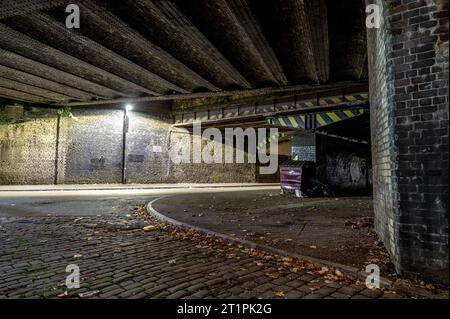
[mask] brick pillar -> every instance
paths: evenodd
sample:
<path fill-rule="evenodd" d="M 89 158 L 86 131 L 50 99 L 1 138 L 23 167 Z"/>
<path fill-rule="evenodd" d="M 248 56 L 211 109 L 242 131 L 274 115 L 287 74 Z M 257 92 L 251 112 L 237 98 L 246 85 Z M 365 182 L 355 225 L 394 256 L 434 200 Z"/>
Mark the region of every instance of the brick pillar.
<path fill-rule="evenodd" d="M 368 49 L 370 88 L 375 226 L 376 230 L 391 255 L 397 270 L 400 274 L 448 283 L 448 105 L 449 101 L 448 86 L 448 0 L 400 0 L 390 1 L 368 0 L 367 3 L 379 4 L 383 17 L 380 29 L 368 29 Z"/>

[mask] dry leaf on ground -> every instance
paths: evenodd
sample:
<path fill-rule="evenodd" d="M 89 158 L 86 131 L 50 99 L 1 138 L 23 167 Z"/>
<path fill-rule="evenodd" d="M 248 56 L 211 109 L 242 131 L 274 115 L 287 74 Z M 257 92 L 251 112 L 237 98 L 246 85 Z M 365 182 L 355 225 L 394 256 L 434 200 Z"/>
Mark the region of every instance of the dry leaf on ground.
<path fill-rule="evenodd" d="M 154 231 L 158 230 L 158 227 L 153 225 L 149 225 L 151 226 L 147 226 L 142 229 L 147 232 Z"/>
<path fill-rule="evenodd" d="M 275 296 L 279 298 L 284 298 L 285 297 L 285 293 L 282 291 L 278 291 L 280 292 L 275 292 Z"/>

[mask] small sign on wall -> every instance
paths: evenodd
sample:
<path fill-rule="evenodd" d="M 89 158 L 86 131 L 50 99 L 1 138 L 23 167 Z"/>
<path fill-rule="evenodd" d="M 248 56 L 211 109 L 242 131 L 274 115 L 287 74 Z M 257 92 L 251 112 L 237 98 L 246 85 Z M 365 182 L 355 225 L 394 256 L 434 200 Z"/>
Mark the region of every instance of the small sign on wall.
<path fill-rule="evenodd" d="M 134 163 L 140 163 L 144 162 L 144 155 L 136 154 L 129 154 L 128 157 L 128 161 Z"/>
<path fill-rule="evenodd" d="M 315 162 L 316 160 L 316 147 L 314 146 L 299 146 L 295 147 L 292 147 L 292 158 L 296 160 L 305 161 L 310 161 Z"/>
<path fill-rule="evenodd" d="M 156 145 L 154 145 L 153 148 L 152 147 L 154 153 L 162 153 L 162 146 Z"/>
<path fill-rule="evenodd" d="M 302 161 L 309 161 L 316 162 L 316 154 L 315 137 L 314 133 L 305 132 L 303 133 L 299 133 L 294 136 L 292 150 L 292 159 Z"/>

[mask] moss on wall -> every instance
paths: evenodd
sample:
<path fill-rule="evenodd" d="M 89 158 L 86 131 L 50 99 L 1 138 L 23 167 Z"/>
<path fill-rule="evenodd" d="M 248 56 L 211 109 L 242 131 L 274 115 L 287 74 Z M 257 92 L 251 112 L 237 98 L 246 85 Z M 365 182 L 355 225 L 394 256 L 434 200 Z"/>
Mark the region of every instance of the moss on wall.
<path fill-rule="evenodd" d="M 50 108 L 37 108 L 35 107 L 27 108 L 22 105 L 18 104 L 11 105 L 0 105 L 0 123 L 4 124 L 19 123 L 27 121 L 34 120 L 40 118 L 49 118 L 56 117 L 56 114 L 54 110 Z"/>

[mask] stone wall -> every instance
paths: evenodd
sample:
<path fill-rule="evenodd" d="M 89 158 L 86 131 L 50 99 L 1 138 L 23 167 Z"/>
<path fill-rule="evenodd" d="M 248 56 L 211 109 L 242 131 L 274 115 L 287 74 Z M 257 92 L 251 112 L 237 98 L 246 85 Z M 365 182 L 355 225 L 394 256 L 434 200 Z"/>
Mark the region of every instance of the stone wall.
<path fill-rule="evenodd" d="M 159 120 L 147 114 L 143 113 L 129 112 L 129 126 L 126 145 L 127 150 L 126 159 L 126 177 L 127 183 L 166 183 L 172 179 L 171 162 L 167 151 L 170 133 L 170 125 L 164 121 Z"/>
<path fill-rule="evenodd" d="M 175 181 L 188 179 L 198 183 L 208 183 L 253 182 L 257 182 L 257 168 L 256 164 L 242 163 L 204 163 L 203 159 L 199 163 L 194 162 L 193 152 L 194 146 L 194 141 L 200 143 L 204 148 L 207 144 L 213 150 L 216 146 L 224 155 L 228 146 L 219 141 L 206 139 L 199 136 L 190 134 L 180 129 L 172 129 L 170 139 L 170 147 L 181 147 L 190 149 L 190 163 L 185 163 L 175 164 L 171 162 L 171 167 L 172 177 Z M 231 148 L 231 152 L 236 156 L 236 149 Z M 247 154 L 244 152 L 245 161 L 247 162 Z M 223 138 L 225 132 L 221 132 Z"/>
<path fill-rule="evenodd" d="M 9 107 L 0 107 L 0 184 L 50 184 L 54 182 L 55 164 L 56 124 L 56 119 L 52 113 L 36 109 L 25 110 L 19 107 L 7 106 Z"/>
<path fill-rule="evenodd" d="M 368 29 L 368 47 L 370 86 L 375 224 L 377 232 L 392 256 L 396 268 L 399 273 L 448 283 L 448 1 L 418 0 L 397 0 L 393 1 L 366 1 L 378 4 L 382 10 L 383 18 L 381 29 Z"/>
<path fill-rule="evenodd" d="M 53 184 L 56 178 L 58 184 L 98 183 L 122 183 L 123 166 L 124 124 L 124 111 L 117 109 L 76 109 L 72 111 L 74 118 L 60 117 L 59 130 L 56 110 L 34 109 L 26 112 L 22 107 L 2 107 L 0 111 L 0 184 Z M 125 177 L 127 183 L 201 183 L 256 182 L 258 178 L 256 164 L 213 164 L 199 163 L 173 164 L 169 156 L 169 148 L 176 142 L 177 130 L 172 128 L 167 119 L 140 112 L 128 112 L 128 129 L 126 136 L 126 150 L 125 154 L 126 168 Z M 192 135 L 188 133 L 189 143 L 192 143 Z"/>
<path fill-rule="evenodd" d="M 66 184 L 87 183 L 122 183 L 122 158 L 123 146 L 122 142 L 123 130 L 123 111 L 119 110 L 78 110 L 72 111 L 76 119 L 61 117 L 61 124 L 59 146 L 61 157 L 59 173 L 59 181 Z"/>

